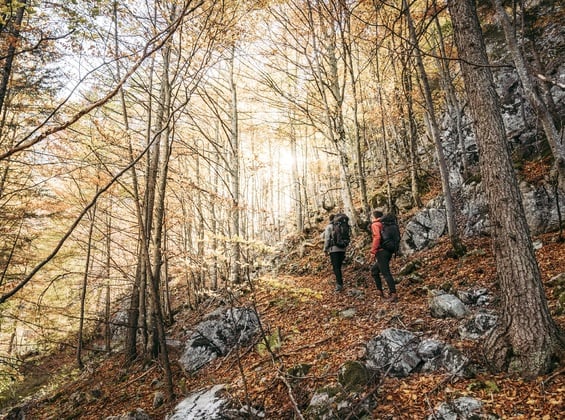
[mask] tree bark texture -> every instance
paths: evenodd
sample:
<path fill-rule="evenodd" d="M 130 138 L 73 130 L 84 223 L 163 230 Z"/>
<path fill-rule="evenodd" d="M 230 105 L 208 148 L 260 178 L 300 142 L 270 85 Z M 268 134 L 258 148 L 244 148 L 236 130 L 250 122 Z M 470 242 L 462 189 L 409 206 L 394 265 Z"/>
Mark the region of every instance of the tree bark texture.
<path fill-rule="evenodd" d="M 492 240 L 502 301 L 501 314 L 498 325 L 489 336 L 485 344 L 486 356 L 495 371 L 506 370 L 528 378 L 551 370 L 554 359 L 563 348 L 563 337 L 551 317 L 541 282 L 541 276 L 535 256 L 516 178 L 512 165 L 510 153 L 491 70 L 489 66 L 482 34 L 473 0 L 449 0 L 448 5 L 452 19 L 455 37 L 479 151 L 480 169 L 489 207 Z"/>

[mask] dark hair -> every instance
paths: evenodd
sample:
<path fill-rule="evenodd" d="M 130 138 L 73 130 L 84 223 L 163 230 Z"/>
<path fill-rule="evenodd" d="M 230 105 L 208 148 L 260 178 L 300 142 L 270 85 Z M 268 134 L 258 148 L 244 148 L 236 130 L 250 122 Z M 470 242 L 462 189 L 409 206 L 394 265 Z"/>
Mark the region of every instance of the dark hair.
<path fill-rule="evenodd" d="M 373 216 L 373 217 L 377 219 L 382 217 L 383 216 L 383 212 L 376 210 L 375 211 L 374 210 L 372 214 Z"/>

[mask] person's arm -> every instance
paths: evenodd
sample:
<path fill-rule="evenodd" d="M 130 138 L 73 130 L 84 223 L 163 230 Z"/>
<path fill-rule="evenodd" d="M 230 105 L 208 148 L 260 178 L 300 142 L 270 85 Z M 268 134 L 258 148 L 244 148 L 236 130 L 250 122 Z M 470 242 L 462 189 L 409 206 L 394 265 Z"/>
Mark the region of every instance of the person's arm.
<path fill-rule="evenodd" d="M 372 240 L 371 248 L 370 253 L 370 262 L 374 261 L 377 251 L 379 248 L 381 240 L 381 233 L 382 225 L 379 221 L 375 221 L 371 224 Z"/>
<path fill-rule="evenodd" d="M 330 231 L 331 225 L 328 225 L 325 230 L 324 233 L 324 252 L 327 253 L 329 252 L 330 246 Z"/>

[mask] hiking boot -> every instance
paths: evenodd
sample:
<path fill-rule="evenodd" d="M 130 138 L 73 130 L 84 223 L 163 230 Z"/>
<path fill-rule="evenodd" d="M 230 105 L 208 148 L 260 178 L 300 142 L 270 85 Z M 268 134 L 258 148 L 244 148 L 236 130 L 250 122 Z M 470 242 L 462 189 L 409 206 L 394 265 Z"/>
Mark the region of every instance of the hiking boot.
<path fill-rule="evenodd" d="M 384 294 L 382 290 L 377 290 L 377 296 L 381 298 L 384 298 Z"/>
<path fill-rule="evenodd" d="M 339 285 L 336 285 L 335 291 L 338 292 L 342 291 L 343 289 L 343 285 L 337 284 Z"/>
<path fill-rule="evenodd" d="M 387 298 L 386 300 L 392 302 L 397 302 L 398 300 L 398 298 L 396 293 L 391 293 Z"/>

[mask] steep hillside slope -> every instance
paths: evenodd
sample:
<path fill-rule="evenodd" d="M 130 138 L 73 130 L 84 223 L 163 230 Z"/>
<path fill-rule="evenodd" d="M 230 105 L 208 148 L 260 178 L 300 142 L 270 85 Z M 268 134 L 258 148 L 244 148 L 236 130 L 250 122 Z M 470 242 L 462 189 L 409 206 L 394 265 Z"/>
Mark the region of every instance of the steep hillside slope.
<path fill-rule="evenodd" d="M 272 355 L 253 346 L 235 351 L 204 368 L 194 375 L 187 375 L 173 362 L 177 400 L 154 408 L 153 401 L 162 376 L 158 364 L 139 364 L 128 370 L 123 368 L 119 354 L 104 358 L 92 352 L 87 371 L 72 373 L 73 353 L 68 348 L 48 360 L 29 362 L 28 373 L 30 380 L 40 372 L 49 373 L 51 382 L 41 394 L 17 402 L 29 418 L 65 418 L 100 419 L 141 408 L 154 419 L 162 419 L 187 393 L 217 383 L 231 384 L 230 393 L 239 401 L 264 409 L 270 419 L 294 418 L 295 405 L 304 410 L 314 390 L 336 382 L 338 369 L 344 362 L 361 358 L 367 341 L 389 326 L 406 329 L 445 341 L 460 349 L 476 363 L 483 364 L 477 342 L 459 340 L 457 320 L 431 318 L 428 306 L 429 291 L 433 289 L 451 289 L 486 288 L 495 296 L 490 308 L 496 307 L 496 282 L 489 240 L 484 238 L 467 242 L 471 253 L 459 260 L 447 258 L 448 244 L 442 242 L 432 249 L 409 257 L 411 261 L 420 260 L 421 267 L 412 279 L 399 278 L 400 302 L 390 303 L 377 298 L 367 267 L 351 258 L 345 268 L 345 291 L 335 293 L 329 263 L 321 251 L 321 244 L 312 242 L 304 250 L 304 255 L 277 273 L 266 274 L 260 279 L 230 294 L 210 296 L 197 312 L 185 310 L 182 286 L 178 285 L 174 295 L 178 297 L 176 321 L 170 332 L 172 340 L 186 339 L 186 331 L 204 315 L 222 305 L 253 305 L 257 308 L 267 335 L 280 336 L 280 345 Z M 464 395 L 474 396 L 484 402 L 486 411 L 504 418 L 560 418 L 564 404 L 565 377 L 562 369 L 528 383 L 502 375 L 493 376 L 480 368 L 475 377 L 466 379 L 454 378 L 444 373 L 415 374 L 403 379 L 387 377 L 376 379 L 373 386 L 366 389 L 364 394 L 375 393 L 378 404 L 374 412 L 375 418 L 426 418 L 438 403 Z M 544 245 L 537 251 L 544 282 L 565 271 L 565 244 L 556 240 L 556 234 L 548 234 L 537 239 Z M 553 287 L 545 287 L 552 312 L 560 326 L 565 328 L 565 316 L 559 313 Z M 310 366 L 307 375 L 291 385 L 284 379 L 288 370 L 302 365 Z M 395 274 L 409 260 L 402 257 L 394 260 L 393 267 Z M 360 241 L 350 250 L 359 256 L 366 251 L 364 242 Z M 303 272 L 306 266 L 310 275 L 293 275 L 292 270 Z M 173 357 L 182 349 L 171 346 Z"/>

